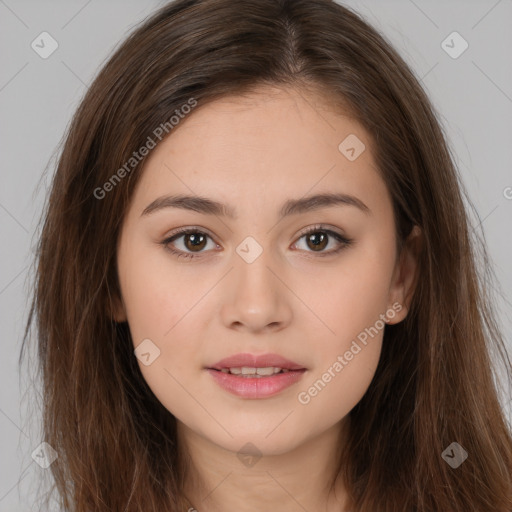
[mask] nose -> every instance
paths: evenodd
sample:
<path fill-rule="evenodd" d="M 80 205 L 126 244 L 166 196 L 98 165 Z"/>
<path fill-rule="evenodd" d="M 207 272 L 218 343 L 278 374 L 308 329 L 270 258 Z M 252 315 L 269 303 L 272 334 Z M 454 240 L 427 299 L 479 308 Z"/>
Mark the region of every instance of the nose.
<path fill-rule="evenodd" d="M 291 302 L 293 295 L 286 283 L 286 278 L 282 268 L 276 260 L 270 257 L 270 250 L 264 250 L 259 257 L 250 263 L 236 255 L 233 269 L 229 275 L 226 286 L 225 300 L 221 308 L 222 321 L 226 327 L 240 331 L 257 332 L 263 332 L 278 331 L 290 324 L 293 314 Z"/>

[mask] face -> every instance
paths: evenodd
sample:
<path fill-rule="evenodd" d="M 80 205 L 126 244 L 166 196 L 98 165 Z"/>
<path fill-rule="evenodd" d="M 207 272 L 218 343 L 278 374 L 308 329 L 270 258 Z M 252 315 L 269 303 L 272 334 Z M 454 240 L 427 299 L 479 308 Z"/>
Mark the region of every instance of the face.
<path fill-rule="evenodd" d="M 122 297 L 113 315 L 117 321 L 128 321 L 141 372 L 155 395 L 186 430 L 234 453 L 249 441 L 263 454 L 280 454 L 293 449 L 341 423 L 366 392 L 378 365 L 386 317 L 389 324 L 401 321 L 407 313 L 406 296 L 413 280 L 414 262 L 410 257 L 398 258 L 395 249 L 395 227 L 390 195 L 374 164 L 371 140 L 360 124 L 325 105 L 319 96 L 294 90 L 265 88 L 248 96 L 223 99 L 194 109 L 150 154 L 124 220 L 118 244 L 118 271 Z M 190 200 L 170 201 L 169 196 L 193 196 Z M 270 368 L 289 370 L 267 377 Z M 260 376 L 250 375 L 254 366 Z"/>

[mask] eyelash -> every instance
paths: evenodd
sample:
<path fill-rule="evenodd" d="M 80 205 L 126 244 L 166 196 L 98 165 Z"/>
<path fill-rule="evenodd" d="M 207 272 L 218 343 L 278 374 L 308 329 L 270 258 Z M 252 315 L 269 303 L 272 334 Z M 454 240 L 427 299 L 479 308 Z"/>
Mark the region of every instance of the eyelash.
<path fill-rule="evenodd" d="M 325 228 L 321 225 L 316 225 L 301 233 L 298 239 L 299 240 L 308 235 L 318 232 L 324 233 L 333 238 L 341 244 L 337 249 L 326 252 L 315 253 L 320 257 L 324 257 L 337 254 L 347 247 L 351 246 L 354 240 L 346 237 L 334 231 Z M 189 228 L 180 229 L 165 239 L 160 243 L 164 248 L 179 258 L 192 259 L 200 257 L 200 253 L 196 254 L 189 253 L 179 250 L 174 249 L 170 244 L 177 239 L 188 234 L 204 234 L 213 240 L 213 238 L 207 233 L 198 228 Z M 314 251 L 305 251 L 310 252 L 314 253 Z"/>

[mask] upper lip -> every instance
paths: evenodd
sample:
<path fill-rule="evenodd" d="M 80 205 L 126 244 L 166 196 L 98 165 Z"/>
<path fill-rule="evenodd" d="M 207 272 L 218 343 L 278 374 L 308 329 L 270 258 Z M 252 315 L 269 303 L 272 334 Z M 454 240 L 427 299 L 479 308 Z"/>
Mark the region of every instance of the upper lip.
<path fill-rule="evenodd" d="M 245 367 L 254 368 L 275 367 L 292 370 L 297 370 L 306 369 L 302 366 L 277 354 L 270 353 L 258 355 L 248 354 L 250 353 L 239 353 L 220 360 L 208 368 L 211 369 L 221 370 L 223 368 L 238 368 Z"/>

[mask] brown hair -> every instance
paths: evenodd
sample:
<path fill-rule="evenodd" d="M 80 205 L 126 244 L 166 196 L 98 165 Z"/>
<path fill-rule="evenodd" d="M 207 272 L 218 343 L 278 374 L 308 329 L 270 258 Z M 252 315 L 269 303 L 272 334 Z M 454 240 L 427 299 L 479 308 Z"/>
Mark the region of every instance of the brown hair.
<path fill-rule="evenodd" d="M 177 444 L 175 419 L 152 394 L 137 365 L 127 323 L 115 323 L 109 313 L 119 292 L 116 267 L 116 244 L 123 218 L 143 166 L 136 165 L 101 199 L 94 192 L 111 178 L 175 111 L 192 99 L 200 106 L 221 97 L 249 92 L 259 85 L 279 85 L 321 91 L 328 102 L 345 106 L 372 136 L 375 160 L 393 200 L 399 248 L 415 224 L 422 229 L 424 243 L 419 259 L 419 279 L 407 318 L 399 324 L 386 326 L 380 362 L 370 388 L 350 413 L 349 441 L 338 467 L 350 495 L 352 512 L 512 511 L 512 443 L 493 379 L 493 353 L 499 356 L 509 378 L 511 366 L 484 281 L 476 271 L 477 256 L 461 194 L 464 190 L 433 107 L 414 74 L 387 41 L 350 9 L 329 0 L 177 0 L 160 9 L 133 32 L 106 63 L 86 93 L 68 129 L 49 196 L 37 252 L 34 295 L 20 355 L 20 363 L 33 320 L 37 324 L 38 370 L 42 372 L 44 438 L 60 455 L 50 467 L 62 508 L 77 511 L 183 511 L 189 504 L 182 495 L 183 457 Z M 470 455 L 458 469 L 452 469 L 440 454 L 456 440 Z M 479 243 L 486 267 L 487 259 L 484 244 Z"/>

